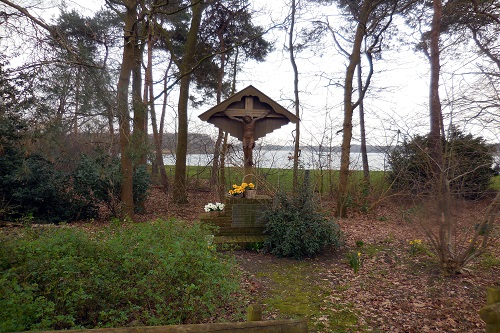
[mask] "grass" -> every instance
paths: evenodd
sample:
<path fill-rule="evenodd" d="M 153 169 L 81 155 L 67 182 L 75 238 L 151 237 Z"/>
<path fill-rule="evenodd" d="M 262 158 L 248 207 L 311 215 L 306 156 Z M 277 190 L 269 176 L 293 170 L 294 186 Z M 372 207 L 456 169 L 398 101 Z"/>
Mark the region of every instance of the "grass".
<path fill-rule="evenodd" d="M 291 185 L 293 182 L 293 173 L 291 169 L 269 168 L 255 168 L 255 177 L 260 185 L 269 190 L 273 190 L 280 188 L 286 191 L 291 190 Z M 316 191 L 325 194 L 336 189 L 339 177 L 339 170 L 315 170 L 310 170 L 312 179 L 315 186 Z M 211 168 L 206 166 L 187 166 L 187 176 L 193 183 L 203 181 L 208 181 L 211 176 Z M 376 191 L 383 191 L 388 189 L 389 185 L 386 181 L 386 172 L 382 171 L 370 171 L 370 183 L 372 188 Z M 238 167 L 226 167 L 226 185 L 228 188 L 233 184 L 241 183 L 243 176 L 243 169 Z M 354 170 L 349 172 L 351 173 L 351 181 L 353 188 L 358 188 L 363 180 L 363 172 L 359 170 Z M 497 191 L 500 190 L 500 175 L 491 178 L 490 189 Z M 173 174 L 174 166 L 166 166 L 167 172 Z M 304 170 L 300 170 L 301 177 L 303 177 Z"/>
<path fill-rule="evenodd" d="M 500 267 L 500 258 L 498 257 L 496 257 L 490 253 L 487 252 L 480 257 L 480 263 L 484 268 L 493 269 L 497 268 L 498 270 Z"/>
<path fill-rule="evenodd" d="M 254 178 L 261 191 L 273 193 L 280 189 L 287 192 L 292 190 L 293 178 L 293 172 L 291 169 L 269 168 L 256 168 L 254 172 Z M 311 179 L 314 185 L 315 191 L 324 194 L 333 193 L 336 189 L 339 177 L 339 170 L 309 170 Z M 187 176 L 190 183 L 196 186 L 207 185 L 211 177 L 211 168 L 206 166 L 187 166 Z M 385 179 L 386 173 L 382 171 L 370 171 L 370 178 L 371 187 L 376 191 L 386 190 L 388 186 Z M 243 169 L 238 167 L 226 167 L 226 188 L 230 188 L 231 184 L 240 184 L 243 179 Z M 351 182 L 353 191 L 359 191 L 360 185 L 363 181 L 363 171 L 351 171 Z M 167 174 L 173 177 L 174 166 L 166 166 Z M 300 179 L 304 177 L 305 170 L 301 169 L 299 175 Z"/>
<path fill-rule="evenodd" d="M 490 184 L 490 188 L 493 190 L 498 191 L 500 190 L 500 175 L 499 175 L 492 177 Z"/>
<path fill-rule="evenodd" d="M 365 332 L 353 305 L 339 304 L 331 300 L 331 293 L 332 287 L 327 279 L 317 278 L 326 272 L 326 268 L 315 265 L 312 261 L 290 261 L 286 264 L 280 266 L 281 270 L 277 271 L 274 267 L 266 266 L 258 273 L 258 277 L 267 281 L 272 290 L 264 302 L 269 307 L 268 312 L 279 312 L 280 316 L 288 318 L 306 318 L 311 332 Z M 337 286 L 338 289 L 344 286 Z"/>

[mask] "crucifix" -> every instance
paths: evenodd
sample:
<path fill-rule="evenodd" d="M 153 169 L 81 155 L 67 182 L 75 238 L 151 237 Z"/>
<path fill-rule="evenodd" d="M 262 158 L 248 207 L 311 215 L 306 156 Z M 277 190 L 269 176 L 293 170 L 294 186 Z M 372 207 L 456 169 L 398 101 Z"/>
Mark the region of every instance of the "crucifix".
<path fill-rule="evenodd" d="M 240 122 L 243 128 L 243 134 L 242 141 L 244 156 L 244 164 L 245 172 L 250 171 L 253 166 L 253 150 L 255 146 L 255 142 L 254 131 L 257 121 L 264 119 L 270 112 L 269 110 L 261 115 L 252 117 L 252 116 L 247 114 L 240 118 L 233 116 L 225 111 L 226 116 L 231 119 Z"/>
<path fill-rule="evenodd" d="M 243 161 L 244 167 L 244 182 L 249 183 L 253 181 L 253 150 L 255 146 L 255 141 L 276 129 L 290 122 L 296 123 L 299 119 L 293 114 L 252 86 L 249 86 L 199 116 L 203 120 L 211 123 L 242 141 L 244 157 Z"/>

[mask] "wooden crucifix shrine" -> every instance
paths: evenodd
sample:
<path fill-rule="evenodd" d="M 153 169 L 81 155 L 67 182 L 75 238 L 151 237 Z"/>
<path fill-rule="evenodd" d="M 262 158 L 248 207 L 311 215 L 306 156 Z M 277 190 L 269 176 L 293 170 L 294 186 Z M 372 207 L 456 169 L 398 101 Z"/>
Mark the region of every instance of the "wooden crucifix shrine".
<path fill-rule="evenodd" d="M 200 115 L 199 118 L 212 124 L 242 141 L 244 156 L 244 182 L 250 183 L 253 179 L 253 150 L 256 140 L 289 123 L 297 123 L 300 119 L 251 85 L 237 93 Z"/>

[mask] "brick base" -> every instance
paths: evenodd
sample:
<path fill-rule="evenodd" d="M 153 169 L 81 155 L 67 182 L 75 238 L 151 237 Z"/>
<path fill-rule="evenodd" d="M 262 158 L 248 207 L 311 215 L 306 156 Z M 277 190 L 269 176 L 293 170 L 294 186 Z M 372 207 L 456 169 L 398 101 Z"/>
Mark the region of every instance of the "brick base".
<path fill-rule="evenodd" d="M 272 206 L 272 198 L 266 195 L 257 195 L 254 199 L 242 198 L 226 198 L 224 211 L 218 212 L 203 213 L 200 217 L 201 222 L 209 224 L 218 227 L 218 230 L 214 236 L 264 236 L 265 224 L 260 218 L 260 215 Z"/>

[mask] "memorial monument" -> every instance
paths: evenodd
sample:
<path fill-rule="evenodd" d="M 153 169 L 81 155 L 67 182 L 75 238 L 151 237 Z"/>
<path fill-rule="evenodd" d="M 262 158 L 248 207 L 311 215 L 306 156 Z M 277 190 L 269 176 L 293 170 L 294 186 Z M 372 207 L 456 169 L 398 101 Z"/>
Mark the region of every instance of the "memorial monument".
<path fill-rule="evenodd" d="M 200 119 L 210 123 L 242 141 L 244 157 L 243 159 L 244 173 L 243 183 L 253 183 L 253 150 L 255 146 L 255 141 L 290 122 L 295 123 L 300 119 L 251 85 L 244 89 L 200 115 Z M 246 243 L 263 241 L 264 237 L 265 223 L 259 217 L 272 203 L 272 198 L 266 195 L 259 195 L 254 198 L 240 199 L 229 197 L 225 198 L 225 209 L 214 216 L 204 213 L 200 218 L 201 222 L 217 226 L 217 233 L 214 241 L 220 242 Z"/>
<path fill-rule="evenodd" d="M 244 171 L 244 177 L 243 182 L 249 183 L 253 181 L 253 150 L 255 146 L 255 141 L 290 122 L 297 123 L 300 119 L 257 89 L 250 85 L 202 114 L 198 117 L 202 120 L 210 123 L 242 141 L 244 157 L 243 159 Z"/>

